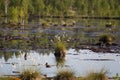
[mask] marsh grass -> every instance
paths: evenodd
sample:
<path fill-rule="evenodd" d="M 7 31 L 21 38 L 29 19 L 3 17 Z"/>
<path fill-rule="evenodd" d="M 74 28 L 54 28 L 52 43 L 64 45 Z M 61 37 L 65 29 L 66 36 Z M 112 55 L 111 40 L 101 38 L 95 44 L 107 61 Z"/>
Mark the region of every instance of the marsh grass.
<path fill-rule="evenodd" d="M 120 80 L 120 78 L 118 72 L 115 76 L 114 78 L 113 76 L 114 80 Z"/>
<path fill-rule="evenodd" d="M 88 73 L 88 75 L 82 80 L 108 80 L 108 77 L 106 76 L 106 72 L 102 71 L 98 72 L 92 72 Z"/>
<path fill-rule="evenodd" d="M 62 42 L 63 41 L 58 41 L 54 44 L 55 48 L 55 49 L 60 50 L 66 50 L 66 43 Z"/>
<path fill-rule="evenodd" d="M 58 72 L 56 78 L 55 76 L 55 80 L 76 80 L 75 76 L 74 78 L 74 73 L 72 71 L 68 70 L 66 70 L 62 71 L 64 70 Z"/>
<path fill-rule="evenodd" d="M 48 20 L 41 19 L 40 21 L 42 26 L 47 28 L 48 27 L 50 26 L 50 21 Z"/>
<path fill-rule="evenodd" d="M 109 34 L 102 34 L 104 35 L 100 35 L 99 39 L 99 43 L 105 45 L 111 45 L 115 39 L 115 37 L 113 35 Z"/>
<path fill-rule="evenodd" d="M 61 41 L 57 41 L 55 44 L 55 54 L 54 52 L 55 57 L 62 58 L 64 58 L 66 54 L 66 47 L 65 43 Z"/>
<path fill-rule="evenodd" d="M 39 72 L 31 69 L 30 69 L 23 71 L 20 75 L 21 80 L 34 80 L 39 77 L 39 79 L 41 77 Z M 41 80 L 42 79 L 40 79 L 40 80 Z"/>

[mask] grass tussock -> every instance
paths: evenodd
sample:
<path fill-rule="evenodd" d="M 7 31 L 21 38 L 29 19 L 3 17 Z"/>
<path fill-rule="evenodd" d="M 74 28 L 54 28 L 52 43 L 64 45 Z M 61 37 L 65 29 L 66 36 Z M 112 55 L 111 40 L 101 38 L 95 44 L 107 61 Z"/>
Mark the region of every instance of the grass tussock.
<path fill-rule="evenodd" d="M 41 74 L 37 71 L 33 70 L 29 69 L 31 70 L 26 70 L 21 73 L 20 76 L 21 80 L 34 80 L 39 77 L 39 78 L 41 78 L 40 75 Z M 42 79 L 40 79 L 38 79 L 40 80 Z"/>
<path fill-rule="evenodd" d="M 73 72 L 69 70 L 64 70 L 66 71 L 60 71 L 58 72 L 56 77 L 55 80 L 76 80 L 74 76 L 74 73 Z"/>
<path fill-rule="evenodd" d="M 107 45 L 107 44 L 110 45 L 112 44 L 115 39 L 116 38 L 112 35 L 108 34 L 104 34 L 100 36 L 99 39 L 99 43 Z"/>
<path fill-rule="evenodd" d="M 101 72 L 92 72 L 88 73 L 88 75 L 82 80 L 109 80 L 104 71 L 99 71 Z"/>
<path fill-rule="evenodd" d="M 60 50 L 58 51 L 62 50 L 66 50 L 66 44 L 65 43 L 61 41 L 57 41 L 55 45 L 55 49 Z"/>
<path fill-rule="evenodd" d="M 64 58 L 66 54 L 66 47 L 65 43 L 61 42 L 63 41 L 58 41 L 57 43 L 56 41 L 55 48 L 55 54 L 54 52 L 55 57 Z"/>

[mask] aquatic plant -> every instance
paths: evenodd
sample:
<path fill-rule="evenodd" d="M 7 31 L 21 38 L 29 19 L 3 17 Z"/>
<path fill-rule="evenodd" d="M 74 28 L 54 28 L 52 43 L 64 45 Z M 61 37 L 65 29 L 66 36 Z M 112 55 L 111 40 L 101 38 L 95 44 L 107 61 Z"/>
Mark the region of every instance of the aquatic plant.
<path fill-rule="evenodd" d="M 114 80 L 120 80 L 119 75 L 118 73 L 117 73 L 114 78 Z"/>
<path fill-rule="evenodd" d="M 46 28 L 50 26 L 50 25 L 49 21 L 44 20 L 40 20 L 42 26 Z"/>
<path fill-rule="evenodd" d="M 72 71 L 68 70 L 63 70 L 58 72 L 56 78 L 55 76 L 55 80 L 76 80 L 75 76 L 74 78 L 74 73 Z"/>
<path fill-rule="evenodd" d="M 112 45 L 115 38 L 113 35 L 108 34 L 104 34 L 100 36 L 99 39 L 99 44 L 103 46 L 103 45 L 108 46 L 108 45 Z"/>
<path fill-rule="evenodd" d="M 65 57 L 66 51 L 66 47 L 65 43 L 61 41 L 57 41 L 55 44 L 55 54 L 54 52 L 55 57 L 57 57 L 61 58 Z"/>
<path fill-rule="evenodd" d="M 41 80 L 40 73 L 37 71 L 29 69 L 30 70 L 27 70 L 23 71 L 20 75 L 21 80 L 34 80 L 39 77 L 40 79 Z"/>
<path fill-rule="evenodd" d="M 85 78 L 85 80 L 108 80 L 108 78 L 103 70 L 99 72 L 92 72 L 88 73 L 88 74 Z"/>
<path fill-rule="evenodd" d="M 63 26 L 67 26 L 66 22 L 62 20 L 61 21 L 61 25 Z"/>
<path fill-rule="evenodd" d="M 110 22 L 105 25 L 107 29 L 108 28 L 114 28 L 115 26 L 115 24 L 114 24 Z"/>

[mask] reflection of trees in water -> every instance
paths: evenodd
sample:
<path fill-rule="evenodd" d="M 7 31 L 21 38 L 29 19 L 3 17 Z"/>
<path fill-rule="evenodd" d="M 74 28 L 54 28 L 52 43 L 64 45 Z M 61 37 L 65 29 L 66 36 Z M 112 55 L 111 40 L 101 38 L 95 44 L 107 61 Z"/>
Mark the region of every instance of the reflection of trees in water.
<path fill-rule="evenodd" d="M 31 37 L 30 44 L 33 50 L 34 49 L 41 48 L 45 49 L 43 48 L 48 48 L 50 43 L 48 42 L 50 42 L 47 35 L 42 36 L 44 35 L 38 35 L 40 36 L 33 35 L 35 36 Z"/>
<path fill-rule="evenodd" d="M 44 55 L 49 55 L 49 54 L 54 52 L 54 50 L 52 49 L 37 49 L 33 50 L 35 51 L 41 55 L 41 54 Z"/>
<path fill-rule="evenodd" d="M 0 58 L 2 58 L 3 57 L 5 61 L 7 61 L 15 55 L 16 57 L 20 57 L 18 56 L 22 53 L 19 53 L 19 51 L 14 51 L 16 52 L 12 51 L 0 51 Z"/>
<path fill-rule="evenodd" d="M 25 53 L 24 55 L 24 59 L 27 60 L 28 53 Z"/>
<path fill-rule="evenodd" d="M 56 61 L 57 68 L 58 67 L 63 67 L 64 66 L 65 58 L 66 57 L 59 58 L 61 57 L 55 57 Z"/>

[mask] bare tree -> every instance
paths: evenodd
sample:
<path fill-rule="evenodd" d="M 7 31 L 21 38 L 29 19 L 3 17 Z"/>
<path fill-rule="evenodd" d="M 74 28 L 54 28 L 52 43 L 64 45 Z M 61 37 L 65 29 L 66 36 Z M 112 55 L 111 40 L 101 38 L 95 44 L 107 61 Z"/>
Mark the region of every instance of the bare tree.
<path fill-rule="evenodd" d="M 8 11 L 8 6 L 10 2 L 10 0 L 4 0 L 5 13 L 5 23 L 7 23 L 7 19 Z"/>

